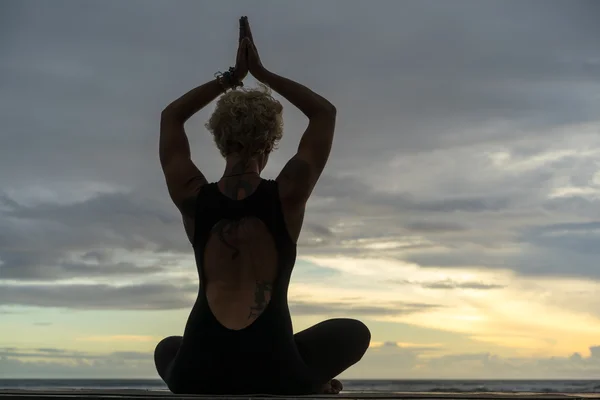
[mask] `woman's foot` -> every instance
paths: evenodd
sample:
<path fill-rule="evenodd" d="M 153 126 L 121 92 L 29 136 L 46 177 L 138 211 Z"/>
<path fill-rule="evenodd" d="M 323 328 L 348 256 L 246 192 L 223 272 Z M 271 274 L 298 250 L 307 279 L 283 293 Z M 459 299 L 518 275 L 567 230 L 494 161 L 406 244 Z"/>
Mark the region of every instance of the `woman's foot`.
<path fill-rule="evenodd" d="M 343 385 L 340 381 L 336 379 L 333 379 L 321 387 L 321 394 L 339 394 L 339 392 L 343 389 Z"/>

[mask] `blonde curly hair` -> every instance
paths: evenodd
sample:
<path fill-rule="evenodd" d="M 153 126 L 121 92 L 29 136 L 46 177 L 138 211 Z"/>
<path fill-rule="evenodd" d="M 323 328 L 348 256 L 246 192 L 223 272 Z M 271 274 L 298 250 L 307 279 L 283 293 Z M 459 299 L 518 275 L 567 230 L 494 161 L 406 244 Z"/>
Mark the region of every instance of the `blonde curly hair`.
<path fill-rule="evenodd" d="M 216 145 L 222 156 L 226 157 L 233 153 L 238 153 L 245 161 L 256 155 L 268 154 L 275 149 L 283 134 L 282 106 L 280 102 L 273 98 L 270 89 L 263 84 L 258 89 L 254 88 L 249 89 L 243 88 L 232 90 L 224 94 L 218 99 L 216 108 L 205 126 L 212 133 Z"/>

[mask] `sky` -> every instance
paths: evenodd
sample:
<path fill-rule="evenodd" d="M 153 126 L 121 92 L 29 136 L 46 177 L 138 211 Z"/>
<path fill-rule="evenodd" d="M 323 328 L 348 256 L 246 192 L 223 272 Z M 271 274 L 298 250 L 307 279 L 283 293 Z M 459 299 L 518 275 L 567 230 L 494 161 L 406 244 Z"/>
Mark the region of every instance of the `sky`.
<path fill-rule="evenodd" d="M 435 378 L 597 378 L 600 373 L 600 199 L 600 24 L 600 3 L 592 1 L 479 1 L 381 0 L 368 6 L 362 0 L 292 1 L 52 1 L 8 0 L 0 3 L 0 317 L 0 376 L 8 378 L 157 378 L 151 355 L 157 342 L 165 336 L 181 335 L 199 284 L 192 253 L 177 211 L 170 201 L 158 160 L 159 115 L 169 102 L 235 64 L 239 16 L 248 15 L 263 64 L 272 71 L 305 84 L 334 103 L 339 113 L 331 159 L 309 203 L 288 299 L 296 332 L 330 317 L 360 318 L 372 331 L 372 344 L 366 355 L 340 378 L 430 379 Z M 218 180 L 225 164 L 204 127 L 214 103 L 186 124 L 194 160 L 210 181 Z M 263 174 L 273 179 L 293 153 L 308 121 L 284 99 L 285 136 Z"/>

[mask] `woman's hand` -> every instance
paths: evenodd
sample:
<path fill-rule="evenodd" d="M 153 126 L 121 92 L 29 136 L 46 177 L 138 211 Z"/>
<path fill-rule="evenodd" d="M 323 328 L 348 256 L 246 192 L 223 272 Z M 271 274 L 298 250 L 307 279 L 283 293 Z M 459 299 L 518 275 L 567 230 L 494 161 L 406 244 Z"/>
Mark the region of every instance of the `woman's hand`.
<path fill-rule="evenodd" d="M 259 80 L 268 72 L 262 64 L 261 60 L 254 42 L 250 26 L 247 17 L 242 17 L 240 20 L 240 33 L 242 32 L 242 23 L 244 27 L 245 38 L 242 41 L 246 44 L 247 48 L 247 62 L 248 68 L 250 72 L 253 76 Z"/>
<path fill-rule="evenodd" d="M 268 71 L 266 69 L 262 64 L 256 47 L 253 43 L 249 41 L 248 44 L 248 68 L 250 72 L 253 76 L 259 80 L 261 80 L 265 75 Z"/>
<path fill-rule="evenodd" d="M 246 29 L 247 19 L 243 16 L 239 21 L 239 43 L 235 67 L 235 78 L 241 82 L 247 75 L 249 71 L 248 64 L 248 42 L 246 33 Z"/>

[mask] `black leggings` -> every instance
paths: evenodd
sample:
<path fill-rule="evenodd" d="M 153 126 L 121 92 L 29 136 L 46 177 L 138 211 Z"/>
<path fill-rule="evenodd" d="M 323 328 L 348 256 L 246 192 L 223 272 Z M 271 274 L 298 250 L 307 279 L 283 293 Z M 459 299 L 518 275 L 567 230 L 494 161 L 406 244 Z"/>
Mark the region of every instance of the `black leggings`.
<path fill-rule="evenodd" d="M 369 346 L 371 337 L 369 329 L 362 322 L 351 319 L 330 319 L 295 334 L 294 338 L 303 360 L 317 378 L 320 384 L 325 384 L 356 363 L 362 358 Z M 172 336 L 164 339 L 157 345 L 154 356 L 157 372 L 164 381 L 169 367 L 175 357 L 182 341 L 182 336 Z"/>

